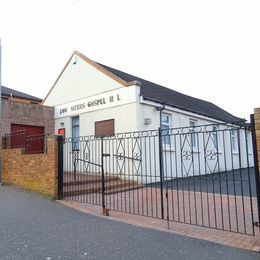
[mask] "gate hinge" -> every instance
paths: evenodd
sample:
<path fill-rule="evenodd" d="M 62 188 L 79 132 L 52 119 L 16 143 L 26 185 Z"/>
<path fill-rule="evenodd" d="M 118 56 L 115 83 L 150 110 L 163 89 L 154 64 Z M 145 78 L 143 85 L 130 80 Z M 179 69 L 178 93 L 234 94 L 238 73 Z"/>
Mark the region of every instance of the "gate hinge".
<path fill-rule="evenodd" d="M 253 226 L 260 227 L 260 222 L 256 221 L 257 222 L 253 222 Z"/>
<path fill-rule="evenodd" d="M 168 197 L 168 193 L 166 191 L 165 196 L 167 199 Z"/>
<path fill-rule="evenodd" d="M 103 157 L 110 157 L 110 154 L 103 154 Z"/>

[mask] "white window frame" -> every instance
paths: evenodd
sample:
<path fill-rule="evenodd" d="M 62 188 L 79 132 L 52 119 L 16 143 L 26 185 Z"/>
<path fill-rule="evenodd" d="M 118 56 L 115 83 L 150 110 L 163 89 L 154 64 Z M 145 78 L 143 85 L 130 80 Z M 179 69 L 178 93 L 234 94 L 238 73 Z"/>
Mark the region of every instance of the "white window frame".
<path fill-rule="evenodd" d="M 214 149 L 217 151 L 219 150 L 218 134 L 218 128 L 217 126 L 213 126 L 212 133 L 212 137 Z"/>
<path fill-rule="evenodd" d="M 197 120 L 191 119 L 189 119 L 189 125 L 191 129 L 190 130 L 190 141 L 192 149 L 193 149 L 197 150 L 198 148 L 198 141 L 197 138 L 198 140 L 197 136 L 198 137 L 193 128 L 195 128 L 197 125 Z"/>
<path fill-rule="evenodd" d="M 75 117 L 71 117 L 71 122 L 72 144 L 72 151 L 79 151 L 80 147 L 79 139 L 80 135 L 80 120 L 79 116 L 73 116 Z M 78 128 L 78 136 L 74 136 L 75 131 L 74 128 Z M 73 120 L 77 118 L 78 118 L 78 124 L 74 124 Z"/>
<path fill-rule="evenodd" d="M 246 131 L 245 134 L 246 135 L 247 149 L 248 155 L 251 155 L 253 153 L 252 142 L 252 135 L 251 131 Z"/>
<path fill-rule="evenodd" d="M 166 113 L 162 113 L 161 116 L 161 128 L 162 132 L 165 131 L 169 131 L 170 127 L 171 121 L 170 115 Z M 170 147 L 171 145 L 170 135 L 162 135 L 163 145 L 167 147 Z M 163 122 L 163 118 L 164 116 L 168 118 L 167 122 Z"/>
<path fill-rule="evenodd" d="M 237 153 L 238 151 L 238 134 L 237 129 L 231 129 L 230 135 L 232 136 L 230 136 L 231 140 L 231 147 L 232 153 Z"/>

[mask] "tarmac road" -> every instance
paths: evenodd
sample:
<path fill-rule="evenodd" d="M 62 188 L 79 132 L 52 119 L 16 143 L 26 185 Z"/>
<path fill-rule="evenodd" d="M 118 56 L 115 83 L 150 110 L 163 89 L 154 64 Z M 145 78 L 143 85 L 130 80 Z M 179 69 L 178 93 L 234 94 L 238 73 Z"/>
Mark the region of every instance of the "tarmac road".
<path fill-rule="evenodd" d="M 33 193 L 24 192 L 11 187 L 4 186 L 0 186 L 0 259 L 10 259 L 14 260 L 19 259 L 27 260 L 32 259 L 43 259 L 47 260 L 56 259 L 104 259 L 108 260 L 139 259 L 190 259 L 194 260 L 199 259 L 226 259 L 255 259 L 259 260 L 260 256 L 259 254 L 216 244 L 211 242 L 194 239 L 165 232 L 147 229 L 113 221 L 108 219 L 101 218 L 83 213 L 47 199 Z"/>

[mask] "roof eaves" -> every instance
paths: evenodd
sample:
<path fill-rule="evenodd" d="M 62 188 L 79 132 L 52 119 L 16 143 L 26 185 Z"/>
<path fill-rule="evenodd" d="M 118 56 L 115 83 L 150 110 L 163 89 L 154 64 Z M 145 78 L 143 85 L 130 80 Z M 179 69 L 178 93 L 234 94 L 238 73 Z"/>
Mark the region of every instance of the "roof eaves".
<path fill-rule="evenodd" d="M 200 115 L 205 116 L 209 118 L 217 120 L 228 123 L 237 125 L 241 125 L 245 124 L 246 120 L 245 119 L 237 118 L 240 120 L 236 121 L 230 121 L 223 119 L 219 118 L 204 114 L 200 112 L 190 110 L 186 108 L 180 107 L 182 106 L 173 105 L 163 101 L 148 97 L 143 96 L 143 99 L 146 100 L 152 101 L 157 103 L 169 106 L 192 113 L 194 113 Z"/>
<path fill-rule="evenodd" d="M 127 86 L 134 86 L 132 85 L 142 86 L 142 82 L 138 80 L 134 80 L 134 81 L 127 82 Z"/>

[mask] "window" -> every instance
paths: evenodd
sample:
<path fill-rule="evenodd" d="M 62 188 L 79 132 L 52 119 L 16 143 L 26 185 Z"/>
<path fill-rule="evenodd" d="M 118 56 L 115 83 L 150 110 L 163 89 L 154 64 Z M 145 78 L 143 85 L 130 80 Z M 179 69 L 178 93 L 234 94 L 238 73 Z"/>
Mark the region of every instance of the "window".
<path fill-rule="evenodd" d="M 114 119 L 109 119 L 111 120 L 107 120 L 95 122 L 95 136 L 98 137 L 105 137 L 114 136 Z"/>
<path fill-rule="evenodd" d="M 237 130 L 233 130 L 235 129 L 231 130 L 231 147 L 233 152 L 237 152 L 238 145 L 237 141 L 238 143 L 237 134 Z"/>
<path fill-rule="evenodd" d="M 195 120 L 190 120 L 189 124 L 191 128 L 190 130 L 191 134 L 191 147 L 193 148 L 197 148 L 197 137 L 195 132 L 196 122 Z"/>
<path fill-rule="evenodd" d="M 213 126 L 213 130 L 212 135 L 213 145 L 216 150 L 218 150 L 218 141 L 217 130 L 218 130 L 217 126 Z"/>
<path fill-rule="evenodd" d="M 79 150 L 79 116 L 75 117 L 73 117 L 72 120 L 72 150 L 75 151 Z"/>
<path fill-rule="evenodd" d="M 166 114 L 162 114 L 161 118 L 161 122 L 162 126 L 161 124 L 162 132 L 163 144 L 166 145 L 170 145 L 170 138 L 169 134 L 170 122 L 170 116 Z"/>
<path fill-rule="evenodd" d="M 252 154 L 253 150 L 252 152 L 252 145 L 251 132 L 247 132 L 245 133 L 246 137 L 246 142 L 247 152 L 248 154 Z"/>

